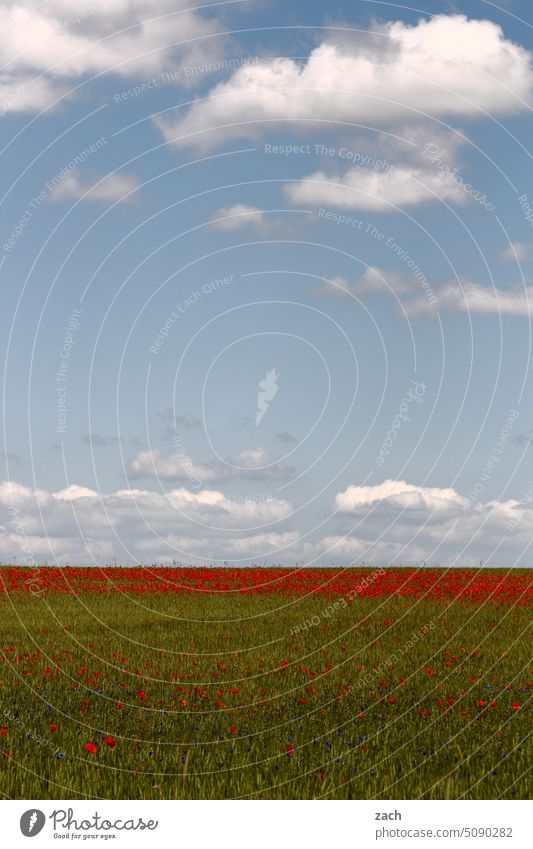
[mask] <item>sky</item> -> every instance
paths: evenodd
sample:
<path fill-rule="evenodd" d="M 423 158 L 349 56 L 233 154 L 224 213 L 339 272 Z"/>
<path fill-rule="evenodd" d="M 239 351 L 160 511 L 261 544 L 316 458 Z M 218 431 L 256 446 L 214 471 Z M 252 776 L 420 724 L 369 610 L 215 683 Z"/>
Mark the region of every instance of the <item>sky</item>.
<path fill-rule="evenodd" d="M 241 0 L 201 5 L 193 0 L 105 0 L 97 1 L 0 2 L 0 246 L 2 390 L 2 443 L 0 451 L 0 561 L 6 563 L 95 565 L 109 563 L 526 566 L 533 563 L 533 406 L 531 364 L 533 284 L 533 174 L 531 156 L 533 73 L 533 19 L 527 2 L 337 3 Z"/>

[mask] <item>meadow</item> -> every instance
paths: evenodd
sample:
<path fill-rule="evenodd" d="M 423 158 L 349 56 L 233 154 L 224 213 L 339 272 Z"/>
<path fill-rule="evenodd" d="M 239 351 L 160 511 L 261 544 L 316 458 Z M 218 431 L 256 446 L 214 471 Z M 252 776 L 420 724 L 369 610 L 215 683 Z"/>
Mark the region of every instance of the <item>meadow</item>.
<path fill-rule="evenodd" d="M 97 569 L 0 567 L 0 790 L 7 799 L 182 799 L 258 798 L 267 799 L 459 799 L 531 798 L 531 606 L 531 572 L 526 570 L 354 569 L 113 568 Z"/>

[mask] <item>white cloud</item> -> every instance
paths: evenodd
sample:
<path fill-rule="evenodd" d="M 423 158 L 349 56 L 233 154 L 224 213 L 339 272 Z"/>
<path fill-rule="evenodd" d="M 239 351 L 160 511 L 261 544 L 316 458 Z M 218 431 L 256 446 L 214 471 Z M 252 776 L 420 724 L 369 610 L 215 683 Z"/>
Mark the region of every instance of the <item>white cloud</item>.
<path fill-rule="evenodd" d="M 67 86 L 42 78 L 33 78 L 26 73 L 16 74 L 6 73 L 4 69 L 0 74 L 0 117 L 10 112 L 32 112 L 40 110 L 65 94 L 67 90 Z"/>
<path fill-rule="evenodd" d="M 377 485 L 365 486 L 352 485 L 335 497 L 335 507 L 344 521 L 349 520 L 349 531 L 327 535 L 313 547 L 309 547 L 308 556 L 314 551 L 314 556 L 328 560 L 364 561 L 379 564 L 411 564 L 422 562 L 438 562 L 444 565 L 477 565 L 480 560 L 495 558 L 498 564 L 509 567 L 522 557 L 529 544 L 533 527 L 533 508 L 530 497 L 525 496 L 523 500 L 482 501 L 475 495 L 464 497 L 451 488 L 424 487 L 394 480 L 387 480 Z"/>
<path fill-rule="evenodd" d="M 412 292 L 414 288 L 418 286 L 416 278 L 413 274 L 407 274 L 401 271 L 387 270 L 377 266 L 368 266 L 359 279 L 357 286 L 358 291 L 364 293 L 369 293 L 377 291 L 392 292 L 399 294 L 403 294 Z"/>
<path fill-rule="evenodd" d="M 235 455 L 231 459 L 235 475 L 244 474 L 256 478 L 282 480 L 289 479 L 295 475 L 296 471 L 293 467 L 279 463 L 273 455 L 262 447 L 257 447 L 252 449 L 247 449 Z"/>
<path fill-rule="evenodd" d="M 354 296 L 361 299 L 365 294 L 382 293 L 399 298 L 398 308 L 404 310 L 407 315 L 414 317 L 435 316 L 437 312 L 468 313 L 472 315 L 505 315 L 521 317 L 530 317 L 533 313 L 533 286 L 519 287 L 506 289 L 485 286 L 466 280 L 459 280 L 442 283 L 435 283 L 427 279 L 421 269 L 409 273 L 369 266 L 354 284 L 343 277 L 335 277 L 325 281 L 312 290 L 314 294 L 324 296 Z"/>
<path fill-rule="evenodd" d="M 424 294 L 420 294 L 410 301 L 403 303 L 407 313 L 414 316 L 435 314 L 435 310 L 483 315 L 503 315 L 529 317 L 533 314 L 533 286 L 512 289 L 490 288 L 464 279 L 460 284 L 454 281 L 435 288 L 436 303 L 432 305 Z"/>
<path fill-rule="evenodd" d="M 510 242 L 501 252 L 500 257 L 503 262 L 514 262 L 516 261 L 521 262 L 527 261 L 533 254 L 533 243 L 515 242 Z"/>
<path fill-rule="evenodd" d="M 464 205 L 469 198 L 464 191 L 450 176 L 429 166 L 424 169 L 407 165 L 384 171 L 378 171 L 365 168 L 350 168 L 341 178 L 336 178 L 321 171 L 314 173 L 298 182 L 287 184 L 285 191 L 291 203 L 299 205 L 326 205 L 342 209 L 357 209 L 372 212 L 394 212 L 398 208 L 413 206 L 440 200 Z"/>
<path fill-rule="evenodd" d="M 451 506 L 463 508 L 467 501 L 460 496 L 451 488 L 446 489 L 422 487 L 395 480 L 387 480 L 380 484 L 371 486 L 350 486 L 343 492 L 338 493 L 335 500 L 337 509 L 344 513 L 357 513 L 360 507 L 386 502 L 400 508 L 422 508 L 428 510 L 448 510 Z"/>
<path fill-rule="evenodd" d="M 487 20 L 468 20 L 464 15 L 443 15 L 411 25 L 398 21 L 375 26 L 371 33 L 359 36 L 355 44 L 324 42 L 313 50 L 305 63 L 283 57 L 239 68 L 230 79 L 213 88 L 207 99 L 195 103 L 184 117 L 176 121 L 158 120 L 166 139 L 178 145 L 214 146 L 230 138 L 255 138 L 263 132 L 292 121 L 295 127 L 302 128 L 306 122 L 324 122 L 322 129 L 338 129 L 338 123 L 363 123 L 374 126 L 406 124 L 427 116 L 483 117 L 485 112 L 492 115 L 514 113 L 528 108 L 533 87 L 530 52 L 506 39 L 499 25 Z"/>
<path fill-rule="evenodd" d="M 39 4 L 26 0 L 12 2 L 0 2 L 0 27 L 2 34 L 0 45 L 0 63 L 3 67 L 0 83 L 0 106 L 6 111 L 24 111 L 41 109 L 66 92 L 72 83 L 84 75 L 110 73 L 125 77 L 151 77 L 161 72 L 175 73 L 185 65 L 194 65 L 204 62 L 208 51 L 210 59 L 222 47 L 222 40 L 208 40 L 208 49 L 202 39 L 220 30 L 217 22 L 201 16 L 195 9 L 201 3 L 188 0 L 153 0 L 148 4 L 139 0 L 103 0 L 83 6 L 75 0 L 52 0 Z M 31 79 L 46 73 L 46 82 Z"/>
<path fill-rule="evenodd" d="M 296 471 L 293 467 L 279 463 L 276 458 L 263 448 L 247 449 L 229 458 L 228 463 L 199 463 L 185 450 L 180 450 L 168 455 L 162 455 L 159 449 L 140 451 L 129 463 L 126 470 L 130 479 L 148 478 L 187 482 L 191 485 L 198 486 L 218 482 L 222 482 L 241 477 L 263 480 L 285 480 L 295 475 Z"/>
<path fill-rule="evenodd" d="M 196 462 L 187 451 L 177 451 L 169 455 L 164 456 L 159 449 L 140 451 L 129 463 L 127 469 L 128 476 L 132 479 L 141 478 L 157 478 L 163 480 L 187 481 L 204 484 L 225 480 L 229 477 L 229 469 L 221 465 L 209 465 Z"/>
<path fill-rule="evenodd" d="M 0 483 L 0 556 L 4 562 L 17 558 L 18 562 L 66 561 L 74 563 L 89 563 L 100 558 L 139 561 L 157 558 L 208 558 L 222 561 L 230 557 L 261 558 L 292 544 L 299 538 L 297 533 L 284 527 L 292 509 L 289 502 L 279 499 L 258 501 L 233 499 L 213 490 L 203 490 L 195 494 L 185 489 L 177 489 L 165 494 L 142 490 L 123 490 L 108 494 L 100 494 L 88 488 L 73 485 L 59 492 L 36 491 L 16 483 Z"/>
<path fill-rule="evenodd" d="M 316 563 L 364 561 L 378 565 L 439 562 L 443 565 L 477 565 L 480 559 L 493 559 L 500 565 L 510 567 L 525 556 L 533 531 L 533 507 L 531 496 L 503 501 L 482 501 L 475 496 L 465 497 L 452 488 L 426 487 L 388 479 L 379 484 L 367 486 L 352 485 L 336 495 L 328 532 L 314 542 L 302 539 L 291 523 L 293 508 L 289 501 L 273 498 L 262 500 L 233 498 L 211 488 L 195 492 L 183 487 L 164 493 L 131 488 L 105 494 L 74 484 L 58 492 L 32 489 L 14 482 L 0 484 L 0 559 L 5 561 L 87 563 L 115 558 L 121 562 L 165 560 L 240 560 L 251 562 L 267 558 L 272 562 L 294 563 L 299 560 Z"/>
<path fill-rule="evenodd" d="M 211 223 L 214 228 L 219 230 L 226 231 L 238 230 L 243 227 L 263 228 L 266 224 L 265 211 L 256 207 L 238 203 L 228 207 L 222 208 L 216 211 L 211 219 Z"/>
<path fill-rule="evenodd" d="M 324 280 L 312 289 L 312 294 L 321 296 L 321 295 L 341 297 L 358 295 L 358 289 L 356 284 L 350 283 L 347 279 L 339 275 L 330 279 Z"/>
<path fill-rule="evenodd" d="M 361 297 L 365 294 L 379 292 L 402 294 L 407 293 L 412 293 L 417 284 L 416 280 L 413 275 L 409 275 L 402 272 L 386 270 L 376 266 L 368 266 L 359 278 L 356 283 L 351 282 L 342 276 L 338 276 L 324 280 L 318 285 L 313 288 L 312 293 L 316 295 L 343 297 L 350 296 Z"/>
<path fill-rule="evenodd" d="M 136 192 L 140 184 L 138 178 L 131 174 L 110 174 L 98 179 L 83 181 L 78 170 L 73 170 L 55 186 L 50 195 L 50 201 L 56 203 L 72 200 L 82 199 L 86 201 L 109 203 L 117 202 L 132 203 L 136 198 Z"/>

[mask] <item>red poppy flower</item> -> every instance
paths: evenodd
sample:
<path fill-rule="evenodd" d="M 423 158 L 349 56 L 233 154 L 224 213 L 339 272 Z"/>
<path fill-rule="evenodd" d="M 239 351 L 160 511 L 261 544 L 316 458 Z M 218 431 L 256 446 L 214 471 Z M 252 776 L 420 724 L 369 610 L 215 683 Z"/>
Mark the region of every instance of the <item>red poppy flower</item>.
<path fill-rule="evenodd" d="M 486 701 L 482 699 L 478 701 L 479 706 L 484 706 L 486 705 Z"/>
<path fill-rule="evenodd" d="M 233 726 L 234 727 L 230 727 L 230 732 L 233 733 L 237 733 L 237 728 Z"/>
<path fill-rule="evenodd" d="M 107 736 L 104 738 L 104 742 L 110 747 L 115 747 L 116 745 L 116 740 L 111 736 Z"/>
<path fill-rule="evenodd" d="M 0 735 L 5 737 L 6 735 L 7 737 L 7 728 L 5 727 L 1 727 L 0 730 Z"/>
<path fill-rule="evenodd" d="M 288 755 L 292 755 L 293 751 L 293 747 L 292 744 L 288 743 L 286 749 L 287 747 L 287 753 Z"/>
<path fill-rule="evenodd" d="M 96 754 L 98 748 L 96 744 L 92 742 L 90 742 L 85 744 L 85 748 L 88 752 L 92 754 Z"/>
<path fill-rule="evenodd" d="M 51 723 L 49 727 L 51 731 L 57 731 L 58 729 L 58 728 L 57 724 L 53 723 Z"/>
<path fill-rule="evenodd" d="M 390 697 L 389 699 L 389 703 L 395 703 L 395 701 L 396 701 L 394 697 Z"/>
<path fill-rule="evenodd" d="M 516 710 L 520 709 L 520 703 L 516 702 L 514 702 L 512 707 Z"/>

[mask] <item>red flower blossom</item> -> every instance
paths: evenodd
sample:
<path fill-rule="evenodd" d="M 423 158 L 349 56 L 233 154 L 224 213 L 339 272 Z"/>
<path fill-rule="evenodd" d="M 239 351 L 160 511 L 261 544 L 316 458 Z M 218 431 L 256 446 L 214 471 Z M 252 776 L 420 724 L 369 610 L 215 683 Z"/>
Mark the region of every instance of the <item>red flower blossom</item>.
<path fill-rule="evenodd" d="M 53 723 L 52 722 L 49 726 L 50 730 L 53 731 L 57 731 L 58 729 L 58 728 L 57 724 Z"/>
<path fill-rule="evenodd" d="M 108 746 L 112 748 L 116 746 L 116 740 L 111 736 L 105 736 L 104 741 Z"/>
<path fill-rule="evenodd" d="M 90 742 L 85 744 L 85 748 L 88 752 L 92 754 L 96 754 L 98 748 L 96 744 L 94 742 Z"/>

